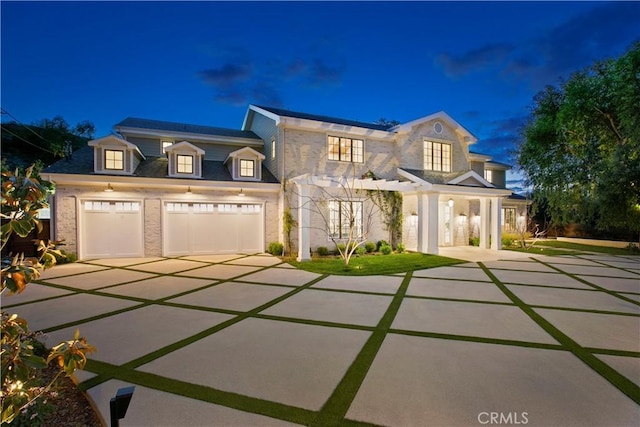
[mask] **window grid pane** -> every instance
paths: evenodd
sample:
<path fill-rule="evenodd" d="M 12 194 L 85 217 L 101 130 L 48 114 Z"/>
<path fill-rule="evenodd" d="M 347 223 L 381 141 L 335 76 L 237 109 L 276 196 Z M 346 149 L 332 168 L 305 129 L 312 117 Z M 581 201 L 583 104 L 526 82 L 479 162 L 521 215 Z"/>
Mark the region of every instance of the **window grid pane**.
<path fill-rule="evenodd" d="M 358 163 L 363 163 L 364 161 L 363 144 L 363 140 L 352 140 L 352 161 Z"/>
<path fill-rule="evenodd" d="M 442 170 L 445 172 L 450 172 L 451 170 L 451 145 L 449 144 L 441 144 L 442 150 Z"/>
<path fill-rule="evenodd" d="M 105 169 L 120 170 L 124 170 L 124 152 L 119 150 L 105 150 Z"/>
<path fill-rule="evenodd" d="M 241 159 L 240 162 L 240 176 L 245 177 L 253 177 L 255 176 L 254 169 L 254 162 L 253 160 L 249 160 Z"/>
<path fill-rule="evenodd" d="M 183 173 L 192 174 L 193 172 L 193 156 L 185 155 L 177 155 L 177 172 L 179 173 Z"/>
<path fill-rule="evenodd" d="M 329 136 L 328 139 L 328 159 L 331 160 L 340 160 L 340 147 L 339 138 L 331 136 Z"/>
<path fill-rule="evenodd" d="M 424 169 L 427 170 L 433 170 L 433 143 L 430 141 L 424 141 Z"/>

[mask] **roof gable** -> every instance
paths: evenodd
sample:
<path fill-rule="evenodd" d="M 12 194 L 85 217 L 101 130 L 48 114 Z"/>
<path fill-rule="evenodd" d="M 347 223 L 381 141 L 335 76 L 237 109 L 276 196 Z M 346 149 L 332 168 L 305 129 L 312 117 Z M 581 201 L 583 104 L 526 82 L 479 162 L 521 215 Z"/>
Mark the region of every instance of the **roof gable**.
<path fill-rule="evenodd" d="M 465 142 L 472 144 L 477 142 L 478 138 L 461 125 L 444 111 L 441 111 L 403 124 L 400 124 L 389 129 L 390 132 L 405 133 L 410 132 L 414 127 L 427 122 L 437 120 L 443 121 L 453 128 L 455 132 L 461 136 Z"/>
<path fill-rule="evenodd" d="M 110 135 L 90 141 L 86 144 L 91 147 L 106 146 L 110 146 L 112 147 L 117 146 L 121 146 L 126 149 L 134 151 L 137 155 L 138 154 L 143 160 L 145 157 L 136 145 L 118 137 L 114 135 Z"/>
<path fill-rule="evenodd" d="M 184 151 L 193 151 L 200 155 L 204 155 L 205 151 L 202 149 L 192 144 L 187 141 L 181 141 L 181 142 L 173 144 L 165 148 L 165 152 Z"/>
<path fill-rule="evenodd" d="M 495 188 L 495 186 L 486 180 L 475 171 L 471 170 L 453 179 L 448 181 L 447 184 L 457 185 L 472 186 L 491 188 Z"/>

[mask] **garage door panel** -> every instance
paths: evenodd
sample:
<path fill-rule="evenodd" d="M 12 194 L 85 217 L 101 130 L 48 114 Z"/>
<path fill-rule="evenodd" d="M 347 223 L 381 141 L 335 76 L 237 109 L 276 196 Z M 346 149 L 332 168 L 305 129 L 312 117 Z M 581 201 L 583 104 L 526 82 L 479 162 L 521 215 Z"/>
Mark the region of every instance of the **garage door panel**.
<path fill-rule="evenodd" d="M 262 251 L 263 231 L 262 205 L 243 205 L 224 203 L 165 203 L 166 216 L 165 235 L 165 255 L 172 255 L 230 253 L 234 253 L 246 251 L 258 252 Z M 173 211 L 177 210 L 177 205 L 181 205 L 180 210 L 184 217 L 178 218 Z"/>
<path fill-rule="evenodd" d="M 84 258 L 144 256 L 143 239 L 143 230 L 141 204 L 137 202 L 123 201 L 84 201 L 81 205 L 81 224 L 80 237 L 82 256 Z"/>

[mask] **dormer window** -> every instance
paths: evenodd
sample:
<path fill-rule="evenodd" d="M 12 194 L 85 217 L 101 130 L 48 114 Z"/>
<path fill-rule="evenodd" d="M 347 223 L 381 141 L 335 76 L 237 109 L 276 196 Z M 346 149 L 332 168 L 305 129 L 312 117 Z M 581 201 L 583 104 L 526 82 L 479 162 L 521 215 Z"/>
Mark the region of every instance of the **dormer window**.
<path fill-rule="evenodd" d="M 168 174 L 170 177 L 191 178 L 202 178 L 202 162 L 205 152 L 204 150 L 186 141 L 183 141 L 169 146 L 165 149 L 168 159 Z"/>
<path fill-rule="evenodd" d="M 240 159 L 240 176 L 243 177 L 251 177 L 251 178 L 255 177 L 255 161 L 253 160 L 244 159 Z"/>
<path fill-rule="evenodd" d="M 174 143 L 173 141 L 169 141 L 163 140 L 162 142 L 161 140 L 162 150 L 162 154 L 164 154 L 166 153 L 166 149 L 172 146 Z"/>
<path fill-rule="evenodd" d="M 124 150 L 116 150 L 104 149 L 104 158 L 105 160 L 104 169 L 111 170 L 124 170 Z"/>
<path fill-rule="evenodd" d="M 225 162 L 234 180 L 253 181 L 261 181 L 262 160 L 266 159 L 264 155 L 249 147 L 245 147 L 229 154 Z"/>
<path fill-rule="evenodd" d="M 140 163 L 145 158 L 136 145 L 112 135 L 91 141 L 87 144 L 94 149 L 94 173 L 100 174 L 123 175 L 129 175 L 133 174 Z"/>
<path fill-rule="evenodd" d="M 194 156 L 190 155 L 181 155 L 179 154 L 176 156 L 177 160 L 177 173 L 189 174 L 193 174 Z"/>
<path fill-rule="evenodd" d="M 484 176 L 485 180 L 491 183 L 493 183 L 493 171 L 489 169 L 485 169 L 484 172 Z"/>

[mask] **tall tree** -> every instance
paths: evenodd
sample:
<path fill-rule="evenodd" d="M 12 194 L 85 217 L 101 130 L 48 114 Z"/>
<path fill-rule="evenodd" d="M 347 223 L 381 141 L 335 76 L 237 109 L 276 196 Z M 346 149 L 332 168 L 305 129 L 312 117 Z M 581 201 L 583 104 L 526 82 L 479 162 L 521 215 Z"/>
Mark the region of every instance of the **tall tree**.
<path fill-rule="evenodd" d="M 602 61 L 574 74 L 558 88 L 549 86 L 535 96 L 531 114 L 516 154 L 518 164 L 534 190 L 534 199 L 539 202 L 544 200 L 554 225 L 564 225 L 572 222 L 602 230 L 617 228 L 640 232 L 640 40 L 618 59 Z"/>

